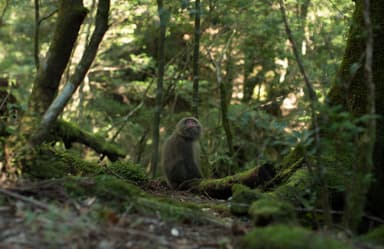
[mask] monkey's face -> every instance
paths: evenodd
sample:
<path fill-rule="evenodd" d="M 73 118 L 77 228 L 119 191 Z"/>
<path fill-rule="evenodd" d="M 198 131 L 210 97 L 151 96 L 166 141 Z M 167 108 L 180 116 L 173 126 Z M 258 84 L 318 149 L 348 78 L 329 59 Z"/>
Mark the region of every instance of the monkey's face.
<path fill-rule="evenodd" d="M 197 119 L 190 117 L 192 118 L 185 118 L 180 121 L 179 122 L 177 126 L 177 131 L 180 136 L 194 140 L 198 138 L 200 138 L 199 137 L 201 133 L 201 127 L 200 123 Z"/>

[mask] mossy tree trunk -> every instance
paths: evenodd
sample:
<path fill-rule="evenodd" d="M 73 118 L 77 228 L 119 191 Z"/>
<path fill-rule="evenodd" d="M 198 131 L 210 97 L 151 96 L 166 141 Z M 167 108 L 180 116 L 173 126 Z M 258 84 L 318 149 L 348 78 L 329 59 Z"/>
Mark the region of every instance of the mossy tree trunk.
<path fill-rule="evenodd" d="M 21 123 L 20 132 L 24 134 L 30 134 L 36 124 L 40 119 L 48 108 L 56 96 L 62 74 L 66 67 L 68 62 L 81 25 L 87 13 L 87 9 L 83 5 L 82 0 L 61 0 L 57 20 L 56 26 L 51 44 L 46 57 L 44 64 L 40 66 L 35 78 L 29 102 L 28 110 Z"/>
<path fill-rule="evenodd" d="M 346 110 L 358 117 L 369 113 L 368 104 L 368 94 L 364 64 L 366 55 L 367 34 L 363 11 L 364 12 L 365 0 L 355 0 L 355 8 L 344 57 L 335 84 L 331 90 L 329 96 L 329 103 L 332 105 L 341 105 Z M 376 87 L 375 96 L 376 114 L 380 117 L 377 119 L 376 132 L 376 138 L 373 153 L 373 175 L 374 179 L 369 190 L 367 206 L 368 210 L 377 216 L 384 217 L 384 200 L 382 197 L 382 191 L 384 187 L 384 101 L 384 46 L 382 45 L 384 42 L 384 1 L 380 0 L 371 0 L 370 15 L 373 32 L 373 56 L 372 67 L 373 81 Z M 353 206 L 364 205 L 365 197 L 364 183 L 369 172 L 365 172 L 365 175 L 357 175 L 357 180 L 353 184 L 354 191 L 346 190 L 350 196 L 361 194 L 360 198 L 352 198 L 356 201 L 359 200 L 364 203 L 352 203 Z M 351 210 L 347 210 L 347 216 L 360 215 L 358 209 L 354 215 Z M 358 153 L 366 153 L 363 147 Z M 365 158 L 359 154 L 358 158 Z M 356 224 L 351 225 L 356 227 Z"/>
<path fill-rule="evenodd" d="M 110 5 L 110 0 L 99 0 L 98 3 L 96 18 L 95 23 L 95 27 L 90 40 L 85 49 L 83 56 L 78 64 L 74 73 L 66 83 L 62 91 L 54 100 L 46 111 L 39 126 L 29 140 L 33 145 L 40 145 L 44 141 L 45 141 L 54 123 L 76 90 L 83 81 L 97 53 L 100 44 L 105 33 L 108 29 L 108 21 Z"/>
<path fill-rule="evenodd" d="M 62 74 L 66 67 L 68 62 L 81 25 L 88 11 L 83 5 L 82 0 L 61 0 L 59 4 L 59 9 L 53 38 L 48 51 L 45 62 L 40 66 L 35 78 L 29 102 L 28 110 L 21 119 L 18 132 L 7 140 L 7 145 L 5 151 L 6 158 L 5 159 L 8 166 L 19 165 L 21 160 L 28 161 L 29 156 L 23 154 L 29 154 L 26 149 L 32 145 L 27 142 L 29 138 L 33 133 L 42 117 L 56 96 Z"/>

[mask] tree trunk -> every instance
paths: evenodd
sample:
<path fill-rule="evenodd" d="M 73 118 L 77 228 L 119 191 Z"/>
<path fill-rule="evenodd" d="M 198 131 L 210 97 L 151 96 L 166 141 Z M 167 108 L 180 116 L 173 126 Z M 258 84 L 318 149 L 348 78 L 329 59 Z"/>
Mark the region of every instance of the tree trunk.
<path fill-rule="evenodd" d="M 335 84 L 332 88 L 329 95 L 329 101 L 330 105 L 341 105 L 346 110 L 358 117 L 369 113 L 367 102 L 367 89 L 365 72 L 363 67 L 366 53 L 366 30 L 363 13 L 364 7 L 364 0 L 356 0 L 355 8 L 344 57 Z M 373 158 L 373 174 L 374 180 L 370 188 L 368 195 L 367 209 L 375 215 L 380 217 L 384 217 L 384 200 L 382 197 L 382 191 L 384 187 L 384 124 L 383 120 L 384 114 L 384 46 L 381 45 L 384 43 L 384 1 L 380 0 L 371 0 L 371 5 L 370 12 L 373 31 L 373 56 L 372 67 L 373 81 L 376 85 L 375 97 L 376 113 L 379 117 L 376 128 L 376 141 L 374 145 Z M 365 153 L 360 150 L 359 153 Z M 363 181 L 366 179 L 357 179 Z"/>
<path fill-rule="evenodd" d="M 99 0 L 96 18 L 95 28 L 90 41 L 84 52 L 84 53 L 73 75 L 65 85 L 60 95 L 57 96 L 46 111 L 36 132 L 31 136 L 30 142 L 34 145 L 40 145 L 45 140 L 58 116 L 63 110 L 66 105 L 73 94 L 82 82 L 96 55 L 100 44 L 104 35 L 108 28 L 108 19 L 110 4 L 110 0 Z"/>
<path fill-rule="evenodd" d="M 193 59 L 193 85 L 192 112 L 195 117 L 198 118 L 199 95 L 199 54 L 200 32 L 200 0 L 196 0 L 195 5 L 195 33 Z"/>
<path fill-rule="evenodd" d="M 160 119 L 162 107 L 163 95 L 163 82 L 165 62 L 165 42 L 166 34 L 167 16 L 167 12 L 163 5 L 163 0 L 157 0 L 158 9 L 158 13 L 160 18 L 160 34 L 159 39 L 158 62 L 158 73 L 156 99 L 156 104 L 154 113 L 153 140 L 153 147 L 151 165 L 151 172 L 153 177 L 157 176 L 156 175 L 159 156 L 159 133 Z"/>
<path fill-rule="evenodd" d="M 33 84 L 32 93 L 29 100 L 29 106 L 27 111 L 21 119 L 20 125 L 18 133 L 9 137 L 4 151 L 6 164 L 9 169 L 15 166 L 21 167 L 26 162 L 30 163 L 33 156 L 33 152 L 30 147 L 30 144 L 26 142 L 34 132 L 39 121 L 44 113 L 48 108 L 57 94 L 61 76 L 67 64 L 81 25 L 87 13 L 87 9 L 83 5 L 82 0 L 61 0 L 57 20 L 56 26 L 51 44 L 47 54 L 45 63 L 41 65 L 38 71 Z"/>
<path fill-rule="evenodd" d="M 57 20 L 56 27 L 52 41 L 46 57 L 45 63 L 40 67 L 35 79 L 29 101 L 29 107 L 27 113 L 21 123 L 20 132 L 26 135 L 30 135 L 37 121 L 45 112 L 51 104 L 57 93 L 62 73 L 65 69 L 69 59 L 81 25 L 87 13 L 87 9 L 83 5 L 82 0 L 61 0 Z"/>

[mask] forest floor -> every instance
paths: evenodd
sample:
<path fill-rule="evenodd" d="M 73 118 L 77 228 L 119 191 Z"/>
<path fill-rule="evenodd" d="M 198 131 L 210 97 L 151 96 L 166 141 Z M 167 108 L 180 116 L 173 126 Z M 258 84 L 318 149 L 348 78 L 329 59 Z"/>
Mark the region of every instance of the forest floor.
<path fill-rule="evenodd" d="M 228 249 L 235 248 L 240 238 L 249 228 L 249 221 L 233 217 L 227 212 L 219 212 L 206 207 L 202 210 L 221 222 L 196 223 L 192 221 L 175 221 L 163 219 L 158 215 L 146 215 L 139 212 L 119 212 L 103 207 L 103 214 L 95 213 L 95 209 L 102 204 L 95 197 L 89 196 L 81 201 L 72 199 L 58 186 L 42 183 L 33 183 L 26 181 L 6 186 L 8 190 L 1 189 L 0 196 L 0 249 L 17 249 L 58 248 L 78 249 L 89 248 L 96 249 L 135 248 L 139 249 L 164 248 L 186 249 L 199 248 L 219 248 Z M 171 191 L 155 182 L 146 191 L 155 196 L 172 198 L 173 201 L 212 205 L 226 205 L 226 201 L 216 200 L 183 191 Z"/>

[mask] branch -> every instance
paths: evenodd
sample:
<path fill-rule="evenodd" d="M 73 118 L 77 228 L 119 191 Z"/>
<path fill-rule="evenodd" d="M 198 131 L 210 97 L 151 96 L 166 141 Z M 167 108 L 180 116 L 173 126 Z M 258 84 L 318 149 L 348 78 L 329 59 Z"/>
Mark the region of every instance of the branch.
<path fill-rule="evenodd" d="M 4 195 L 9 196 L 16 199 L 20 200 L 27 203 L 31 204 L 36 207 L 45 210 L 51 210 L 51 208 L 46 204 L 42 202 L 29 198 L 2 188 L 0 188 L 0 193 Z"/>
<path fill-rule="evenodd" d="M 51 12 L 51 13 L 44 17 L 40 19 L 39 18 L 38 24 L 41 25 L 41 23 L 48 19 L 58 12 L 58 9 L 54 10 Z"/>

